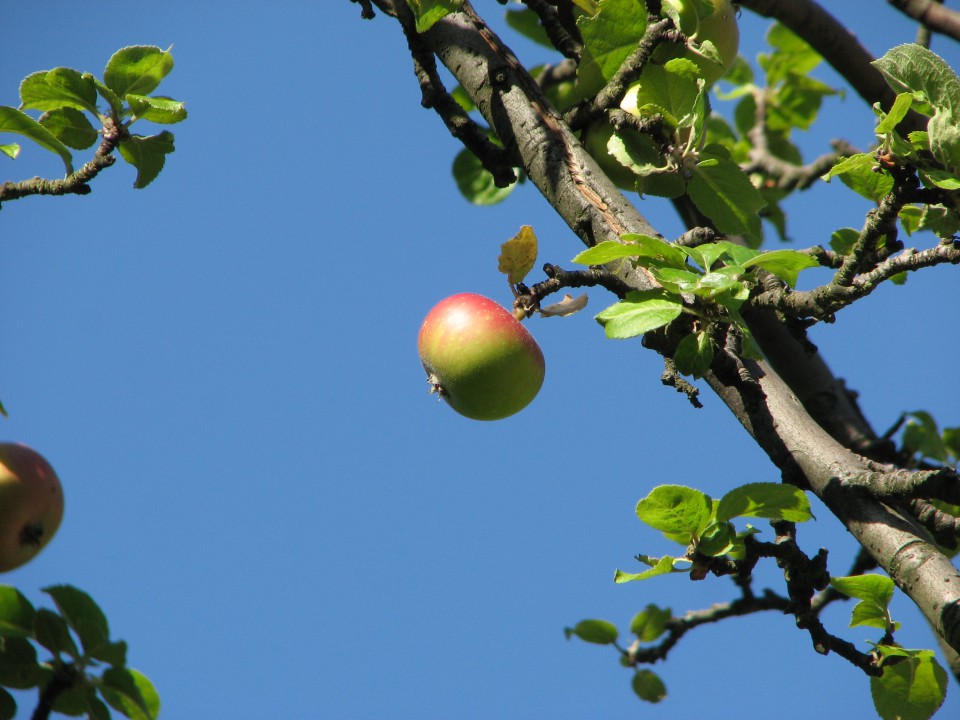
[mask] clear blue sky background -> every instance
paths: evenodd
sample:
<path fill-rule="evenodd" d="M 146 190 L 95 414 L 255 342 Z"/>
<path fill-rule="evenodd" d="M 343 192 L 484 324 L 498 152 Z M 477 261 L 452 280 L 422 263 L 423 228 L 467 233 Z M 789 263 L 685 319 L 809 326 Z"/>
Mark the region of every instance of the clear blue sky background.
<path fill-rule="evenodd" d="M 818 657 L 788 617 L 772 615 L 730 621 L 690 634 L 658 668 L 671 695 L 659 708 L 639 703 L 613 650 L 564 639 L 563 628 L 589 616 L 607 618 L 625 629 L 634 613 L 654 600 L 681 612 L 735 596 L 728 580 L 691 583 L 680 576 L 615 587 L 613 569 L 637 570 L 634 553 L 664 554 L 673 548 L 635 519 L 634 503 L 658 483 L 686 483 L 718 496 L 736 483 L 778 480 L 775 471 L 715 397 L 698 413 L 659 383 L 660 362 L 636 342 L 608 342 L 591 316 L 611 299 L 592 292 L 589 313 L 528 323 L 547 356 L 547 381 L 531 408 L 499 424 L 469 422 L 429 397 L 414 343 L 420 321 L 433 304 L 454 291 L 478 291 L 506 303 L 510 293 L 496 266 L 499 244 L 529 223 L 541 239 L 541 260 L 568 265 L 579 244 L 529 185 L 492 210 L 472 207 L 459 196 L 448 171 L 458 146 L 420 99 L 399 27 L 386 17 L 365 23 L 348 0 L 264 2 L 169 2 L 8 3 L 0 31 L 0 104 L 17 105 L 17 83 L 29 72 L 61 65 L 99 73 L 114 50 L 128 44 L 172 45 L 176 66 L 161 90 L 188 103 L 189 121 L 174 127 L 177 149 L 152 187 L 133 191 L 134 171 L 122 163 L 99 178 L 88 198 L 25 198 L 0 211 L 0 396 L 10 413 L 0 437 L 29 443 L 49 457 L 65 483 L 67 514 L 58 538 L 35 562 L 3 578 L 42 603 L 41 587 L 65 581 L 89 591 L 106 610 L 115 635 L 130 642 L 130 662 L 155 680 L 168 718 L 695 718 L 709 711 L 714 717 L 843 718 L 872 716 L 868 680 L 839 657 Z M 859 391 L 869 419 L 882 431 L 904 410 L 928 409 L 946 425 L 957 425 L 957 269 L 943 269 L 883 290 L 812 334 L 834 369 Z M 827 243 L 834 228 L 861 225 L 866 206 L 840 185 L 817 188 L 787 206 L 797 246 Z M 875 54 L 913 38 L 914 29 L 880 0 L 831 2 Z M 803 139 L 810 158 L 838 135 L 864 147 L 870 143 L 869 109 L 851 94 L 827 102 L 825 127 Z M 800 530 L 807 551 L 829 544 L 833 574 L 845 574 L 856 549 L 844 530 L 818 505 L 818 521 Z M 55 156 L 27 147 L 17 161 L 0 158 L 3 179 L 56 175 L 63 170 Z M 906 646 L 930 646 L 933 638 L 909 603 L 899 597 L 894 608 Z M 681 230 L 668 205 L 653 198 L 639 207 L 669 237 Z M 751 59 L 761 49 L 766 22 L 743 14 L 743 53 Z M 872 632 L 845 631 L 850 605 L 826 613 L 828 626 L 865 646 Z M 507 36 L 524 61 L 544 61 L 544 51 Z M 960 689 L 952 684 L 942 718 L 960 715 Z M 933 48 L 960 67 L 958 46 L 939 39 Z M 502 27 L 500 4 L 479 0 L 478 9 Z M 780 587 L 774 570 L 759 575 Z M 817 76 L 838 85 L 828 68 Z"/>

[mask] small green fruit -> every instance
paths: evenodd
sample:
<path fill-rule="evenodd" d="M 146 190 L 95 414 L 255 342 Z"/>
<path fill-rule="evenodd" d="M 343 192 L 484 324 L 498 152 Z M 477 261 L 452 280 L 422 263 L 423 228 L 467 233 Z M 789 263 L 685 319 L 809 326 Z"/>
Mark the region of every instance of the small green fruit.
<path fill-rule="evenodd" d="M 528 405 L 538 393 L 544 379 L 545 365 L 543 354 L 533 337 L 514 316 L 496 302 L 477 294 L 463 293 L 448 297 L 436 305 L 425 318 L 418 337 L 418 352 L 433 392 L 437 393 L 457 412 L 469 418 L 480 420 L 497 420 L 513 415 Z"/>
<path fill-rule="evenodd" d="M 38 453 L 27 446 L 15 443 L 0 443 L 0 573 L 12 570 L 30 561 L 50 542 L 60 525 L 64 510 L 64 498 L 60 481 L 50 464 Z"/>

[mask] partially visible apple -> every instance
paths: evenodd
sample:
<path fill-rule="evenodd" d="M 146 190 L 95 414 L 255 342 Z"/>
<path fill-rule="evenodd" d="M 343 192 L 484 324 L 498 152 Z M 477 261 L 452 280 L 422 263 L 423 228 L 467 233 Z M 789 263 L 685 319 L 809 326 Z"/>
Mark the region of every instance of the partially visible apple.
<path fill-rule="evenodd" d="M 545 364 L 542 352 L 533 337 L 510 312 L 489 298 L 474 293 L 462 293 L 445 298 L 428 313 L 418 334 L 418 350 L 432 392 L 436 392 L 457 412 L 469 418 L 480 420 L 497 420 L 513 415 L 528 405 L 538 393 L 544 380 Z"/>
<path fill-rule="evenodd" d="M 694 43 L 709 41 L 716 47 L 720 58 L 719 64 L 688 49 L 683 52 L 683 56 L 692 60 L 697 64 L 708 87 L 712 85 L 731 68 L 737 57 L 739 46 L 739 30 L 736 18 L 736 11 L 730 0 L 663 0 L 664 4 L 668 5 L 676 11 L 679 17 L 681 31 Z"/>
<path fill-rule="evenodd" d="M 0 443 L 0 572 L 5 572 L 25 564 L 38 554 L 50 541 L 60 526 L 64 510 L 64 498 L 60 481 L 50 464 L 38 453 L 25 445 L 14 443 Z"/>

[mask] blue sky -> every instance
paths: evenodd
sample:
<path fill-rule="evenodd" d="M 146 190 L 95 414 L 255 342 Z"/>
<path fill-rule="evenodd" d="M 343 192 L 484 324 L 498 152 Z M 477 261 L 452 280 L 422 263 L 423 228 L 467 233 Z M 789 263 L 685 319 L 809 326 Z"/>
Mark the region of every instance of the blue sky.
<path fill-rule="evenodd" d="M 568 265 L 579 243 L 529 185 L 495 208 L 475 208 L 460 198 L 448 171 L 458 147 L 433 113 L 422 109 L 402 34 L 387 17 L 364 23 L 348 1 L 203 3 L 171 2 L 19 3 L 0 27 L 0 104 L 17 105 L 17 83 L 29 72 L 61 65 L 99 73 L 114 50 L 129 44 L 172 45 L 176 66 L 161 90 L 188 103 L 190 118 L 173 129 L 177 148 L 156 183 L 133 191 L 134 171 L 121 163 L 97 179 L 89 197 L 30 198 L 5 205 L 0 213 L 0 397 L 10 413 L 0 437 L 27 443 L 47 455 L 64 482 L 68 510 L 59 535 L 35 562 L 2 578 L 41 603 L 44 586 L 67 581 L 89 591 L 106 610 L 114 635 L 130 642 L 130 663 L 155 680 L 168 718 L 479 718 L 696 717 L 708 706 L 721 716 L 870 717 L 868 680 L 838 657 L 817 657 L 790 619 L 773 615 L 731 621 L 690 634 L 658 668 L 671 696 L 658 707 L 640 705 L 612 650 L 564 640 L 563 628 L 587 617 L 607 618 L 625 630 L 634 613 L 652 601 L 682 612 L 735 596 L 730 582 L 670 579 L 615 587 L 613 569 L 633 570 L 635 553 L 664 554 L 672 549 L 635 519 L 634 506 L 655 484 L 683 482 L 718 496 L 737 483 L 777 480 L 774 469 L 712 395 L 698 413 L 659 383 L 660 361 L 637 343 L 607 341 L 591 315 L 611 302 L 598 291 L 580 316 L 529 321 L 547 359 L 547 382 L 529 409 L 500 423 L 469 422 L 429 397 L 415 349 L 418 326 L 432 305 L 453 292 L 474 291 L 509 303 L 509 289 L 496 267 L 499 244 L 530 223 L 541 240 L 541 260 Z M 960 425 L 956 415 L 958 342 L 956 269 L 938 269 L 877 293 L 812 334 L 831 365 L 856 390 L 874 427 L 886 429 L 903 410 L 927 409 L 945 425 Z M 819 187 L 787 207 L 797 247 L 826 242 L 837 227 L 861 225 L 866 206 L 840 185 Z M 857 0 L 836 4 L 873 53 L 912 39 L 914 30 L 883 2 Z M 836 135 L 867 146 L 870 111 L 851 93 L 827 102 L 825 126 L 803 139 L 812 158 Z M 799 538 L 808 552 L 830 545 L 833 574 L 845 574 L 856 548 L 823 507 Z M 59 175 L 56 156 L 26 147 L 17 161 L 0 158 L 3 179 Z M 931 646 L 932 636 L 902 597 L 893 606 L 905 646 Z M 666 236 L 681 230 L 668 205 L 652 198 L 639 207 Z M 760 50 L 766 22 L 744 13 L 742 52 L 751 59 Z M 829 627 L 863 644 L 872 634 L 845 630 L 850 607 L 836 607 L 825 616 Z M 542 51 L 507 35 L 523 61 L 542 62 Z M 959 689 L 952 685 L 941 718 L 960 712 Z M 941 40 L 933 46 L 957 68 L 960 51 Z M 481 0 L 477 9 L 500 22 L 501 5 Z M 836 76 L 824 68 L 816 76 L 836 85 Z"/>

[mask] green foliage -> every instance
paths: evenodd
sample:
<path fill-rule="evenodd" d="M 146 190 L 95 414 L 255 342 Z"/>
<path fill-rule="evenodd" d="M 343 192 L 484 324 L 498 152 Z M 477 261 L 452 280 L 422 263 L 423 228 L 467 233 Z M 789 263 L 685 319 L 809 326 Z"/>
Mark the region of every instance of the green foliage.
<path fill-rule="evenodd" d="M 85 715 L 96 720 L 110 718 L 109 707 L 134 720 L 152 720 L 159 715 L 160 698 L 148 677 L 126 665 L 126 642 L 111 640 L 108 622 L 103 612 L 88 594 L 70 585 L 57 585 L 43 590 L 54 602 L 56 610 L 36 609 L 23 594 L 11 586 L 0 586 L 0 686 L 20 690 L 35 688 L 43 694 L 51 684 L 60 689 L 53 700 L 54 711 L 74 716 Z M 15 717 L 16 701 L 10 693 L 0 687 L 0 720 Z M 40 661 L 37 649 L 48 651 L 50 658 Z"/>
<path fill-rule="evenodd" d="M 663 699 L 667 694 L 666 688 L 662 680 L 653 671 L 646 669 L 636 671 L 632 680 L 632 688 L 639 698 L 648 702 L 657 703 Z"/>
<path fill-rule="evenodd" d="M 434 24 L 447 15 L 458 10 L 463 4 L 463 0 L 406 0 L 416 19 L 416 30 L 420 33 L 426 32 Z"/>
<path fill-rule="evenodd" d="M 889 84 L 899 95 L 887 114 L 877 105 L 874 110 L 878 118 L 876 133 L 881 143 L 879 153 L 861 153 L 839 161 L 823 178 L 828 181 L 836 176 L 857 193 L 875 202 L 891 191 L 894 181 L 887 173 L 877 172 L 880 162 L 914 168 L 924 186 L 951 191 L 960 189 L 960 132 L 957 128 L 960 117 L 960 78 L 938 55 L 919 45 L 909 44 L 895 47 L 873 63 L 883 74 Z M 952 238 L 960 228 L 960 215 L 954 202 L 950 207 L 940 204 L 922 206 L 908 205 L 900 213 L 901 222 L 908 234 L 928 228 L 941 238 Z M 929 117 L 925 131 L 914 131 L 903 137 L 897 128 L 910 110 Z"/>
<path fill-rule="evenodd" d="M 162 170 L 166 155 L 174 151 L 174 135 L 168 131 L 146 136 L 131 134 L 128 128 L 140 119 L 161 124 L 174 124 L 188 117 L 184 104 L 168 97 L 151 95 L 174 66 L 170 52 L 153 46 L 130 46 L 117 51 L 108 61 L 101 81 L 90 74 L 63 67 L 32 73 L 20 83 L 20 108 L 0 106 L 0 131 L 21 134 L 62 158 L 67 176 L 74 172 L 73 158 L 70 149 L 83 150 L 93 146 L 100 135 L 116 144 L 122 157 L 137 169 L 135 188 L 145 188 Z M 0 147 L 9 156 L 15 158 L 19 149 L 15 144 Z M 25 110 L 39 111 L 41 115 L 35 120 Z M 99 108 L 100 99 L 108 103 L 105 109 Z"/>
<path fill-rule="evenodd" d="M 956 464 L 960 457 L 960 427 L 954 427 L 946 428 L 941 432 L 935 419 L 927 411 L 917 410 L 906 414 L 907 419 L 902 438 L 903 449 L 913 456 L 936 461 L 940 463 L 951 463 Z"/>
<path fill-rule="evenodd" d="M 595 318 L 604 326 L 607 337 L 621 339 L 633 337 L 661 328 L 675 320 L 684 312 L 699 319 L 698 328 L 681 339 L 674 355 L 677 371 L 698 378 L 708 369 L 717 349 L 712 333 L 713 327 L 736 326 L 742 337 L 745 354 L 750 357 L 760 357 L 749 329 L 738 312 L 742 304 L 759 285 L 758 269 L 771 273 L 790 286 L 794 286 L 801 271 L 819 265 L 811 255 L 793 250 L 779 250 L 762 252 L 726 241 L 691 247 L 672 245 L 653 237 L 642 235 L 625 235 L 618 241 L 605 241 L 578 254 L 572 261 L 586 266 L 628 261 L 635 267 L 647 269 L 662 289 L 631 292 L 622 300 L 600 312 Z"/>
<path fill-rule="evenodd" d="M 669 540 L 684 546 L 687 550 L 683 556 L 654 558 L 638 554 L 637 559 L 651 569 L 636 574 L 616 571 L 615 582 L 622 583 L 652 578 L 663 574 L 690 571 L 690 564 L 698 555 L 703 557 L 742 556 L 744 538 L 758 531 L 748 526 L 744 532 L 739 533 L 730 521 L 739 517 L 757 517 L 772 520 L 798 523 L 813 519 L 808 498 L 801 490 L 793 486 L 776 483 L 753 483 L 733 488 L 717 501 L 701 491 L 678 485 L 663 485 L 655 488 L 637 504 L 636 513 L 641 522 L 662 533 Z"/>
<path fill-rule="evenodd" d="M 584 620 L 580 622 L 574 627 L 565 629 L 565 634 L 568 640 L 569 638 L 575 636 L 587 642 L 604 645 L 616 643 L 618 637 L 618 630 L 613 624 L 606 621 L 593 619 L 595 620 Z"/>
<path fill-rule="evenodd" d="M 873 574 L 867 574 L 856 576 L 831 578 L 830 583 L 835 589 L 847 596 L 861 600 L 853 608 L 850 627 L 861 626 L 877 627 L 885 632 L 892 632 L 896 629 L 889 613 L 888 607 L 893 595 L 894 583 L 889 577 Z"/>
<path fill-rule="evenodd" d="M 667 608 L 661 608 L 654 604 L 648 604 L 645 609 L 637 613 L 631 621 L 630 630 L 640 641 L 648 643 L 657 640 L 666 631 L 667 623 L 672 616 L 671 610 Z"/>
<path fill-rule="evenodd" d="M 932 650 L 910 650 L 890 645 L 876 645 L 875 650 L 881 660 L 883 675 L 871 678 L 871 692 L 877 714 L 884 720 L 926 720 L 934 715 L 946 697 L 948 678 L 946 671 L 939 665 Z"/>
<path fill-rule="evenodd" d="M 594 14 L 580 17 L 577 22 L 583 41 L 583 48 L 577 71 L 578 95 L 583 98 L 590 97 L 600 91 L 626 59 L 636 48 L 646 29 L 646 8 L 643 0 L 600 0 Z"/>
<path fill-rule="evenodd" d="M 472 203 L 481 206 L 499 203 L 511 194 L 517 183 L 513 183 L 502 188 L 496 186 L 493 175 L 483 166 L 479 158 L 468 150 L 463 149 L 456 156 L 453 163 L 452 171 L 456 184 L 462 195 Z"/>

